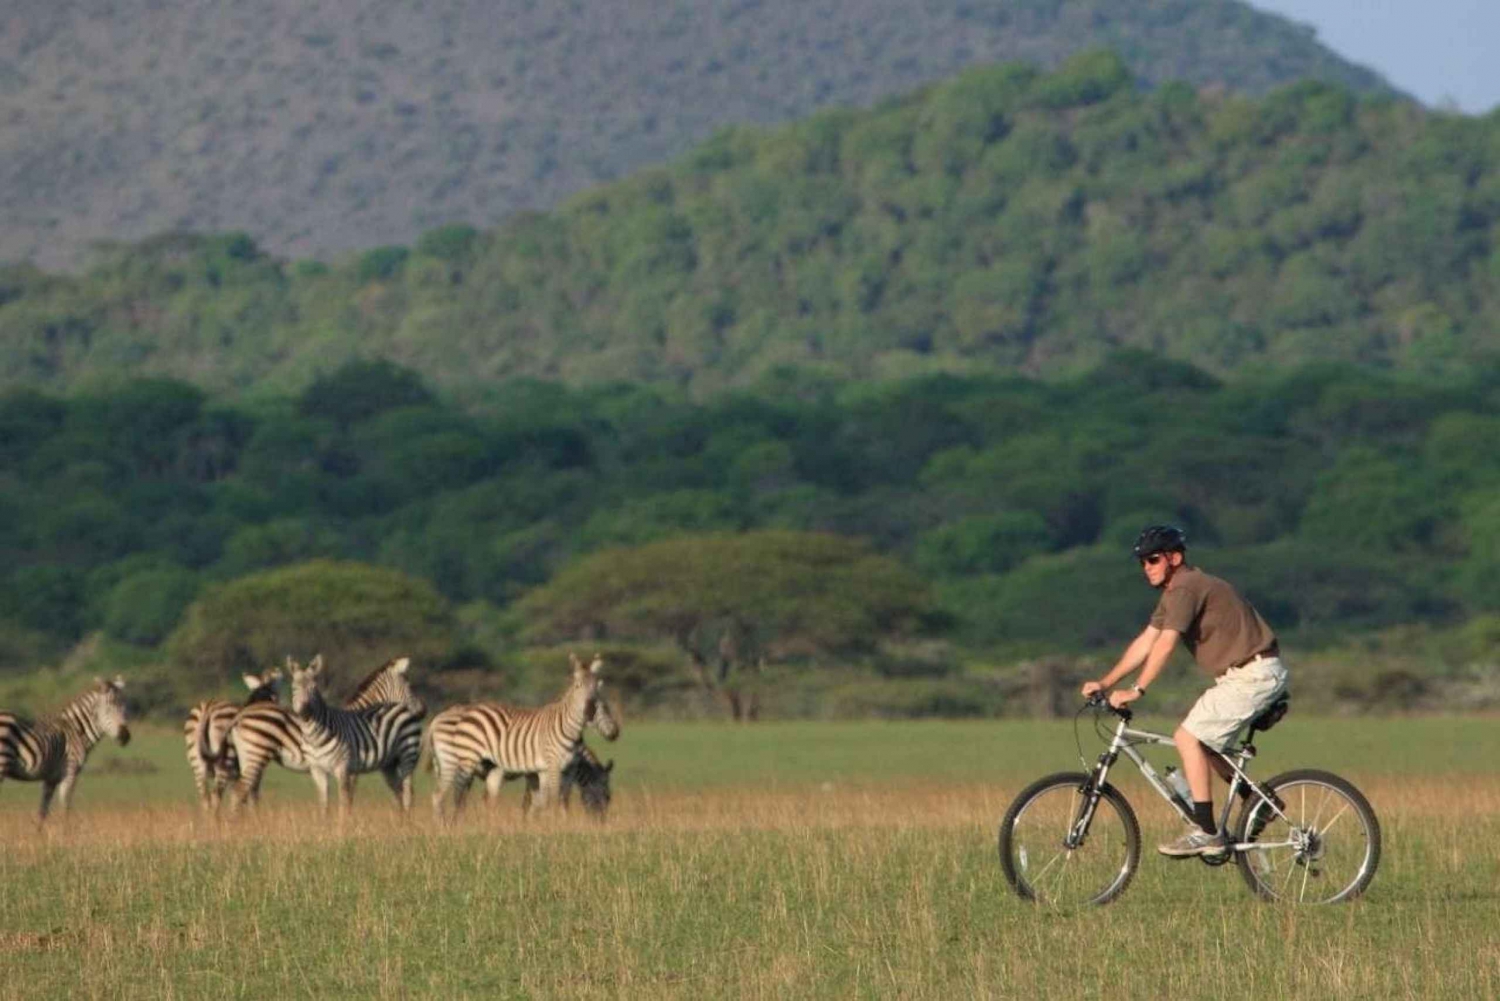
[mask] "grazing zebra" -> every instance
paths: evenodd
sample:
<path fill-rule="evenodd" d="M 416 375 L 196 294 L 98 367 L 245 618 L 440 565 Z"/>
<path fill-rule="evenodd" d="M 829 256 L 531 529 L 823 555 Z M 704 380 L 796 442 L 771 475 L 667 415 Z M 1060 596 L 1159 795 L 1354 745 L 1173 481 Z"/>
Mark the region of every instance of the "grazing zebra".
<path fill-rule="evenodd" d="M 578 785 L 581 800 L 586 810 L 601 822 L 605 819 L 612 796 L 610 778 L 614 765 L 613 759 L 603 764 L 585 743 L 580 743 L 578 753 L 562 774 L 558 797 L 565 809 L 568 805 L 572 786 Z M 499 792 L 500 785 L 507 776 L 496 768 L 486 776 L 486 799 L 492 803 Z M 523 810 L 529 811 L 533 795 L 540 783 L 535 773 L 526 775 L 527 787 L 522 800 Z"/>
<path fill-rule="evenodd" d="M 105 736 L 113 736 L 122 747 L 130 741 L 123 690 L 124 678 L 118 675 L 112 682 L 95 679 L 95 685 L 55 715 L 31 721 L 7 712 L 0 712 L 0 781 L 6 778 L 43 782 L 38 821 L 45 822 L 55 793 L 65 814 L 69 806 L 72 789 L 92 747 Z"/>
<path fill-rule="evenodd" d="M 224 754 L 233 751 L 239 762 L 239 775 L 231 801 L 235 808 L 258 801 L 260 784 L 266 769 L 273 761 L 292 771 L 307 772 L 312 768 L 305 752 L 302 723 L 293 711 L 276 703 L 246 704 L 236 715 L 224 740 Z M 426 710 L 412 692 L 406 676 L 411 661 L 403 657 L 388 662 L 364 679 L 346 704 L 346 708 L 359 710 L 386 703 L 401 703 L 413 709 L 419 722 Z M 294 668 L 295 662 L 288 656 L 288 671 Z M 313 661 L 321 665 L 321 655 Z"/>
<path fill-rule="evenodd" d="M 382 702 L 352 710 L 329 707 L 322 697 L 318 680 L 323 664 L 319 655 L 306 668 L 292 667 L 292 709 L 300 725 L 304 756 L 319 792 L 320 804 L 327 810 L 327 780 L 332 776 L 339 788 L 341 813 L 352 805 L 353 775 L 380 770 L 404 810 L 409 812 L 412 799 L 412 776 L 419 758 L 424 708 L 416 701 Z"/>
<path fill-rule="evenodd" d="M 225 787 L 237 779 L 239 774 L 238 761 L 233 749 L 225 744 L 225 736 L 243 705 L 260 702 L 275 703 L 277 696 L 276 685 L 282 675 L 280 669 L 273 667 L 259 676 L 247 674 L 241 677 L 250 692 L 244 703 L 240 705 L 217 699 L 204 700 L 195 705 L 188 715 L 184 728 L 187 760 L 193 773 L 200 803 L 205 811 L 217 810 Z"/>
<path fill-rule="evenodd" d="M 572 670 L 569 686 L 557 700 L 535 709 L 525 709 L 494 702 L 477 703 L 451 708 L 436 716 L 425 737 L 431 749 L 430 764 L 436 775 L 437 787 L 432 798 L 435 814 L 445 820 L 449 800 L 458 811 L 474 777 L 485 777 L 487 789 L 496 788 L 507 776 L 536 774 L 536 808 L 547 809 L 559 796 L 563 772 L 579 753 L 584 727 L 592 722 L 606 739 L 614 740 L 620 729 L 601 694 L 603 661 L 598 655 L 587 668 L 572 654 Z"/>

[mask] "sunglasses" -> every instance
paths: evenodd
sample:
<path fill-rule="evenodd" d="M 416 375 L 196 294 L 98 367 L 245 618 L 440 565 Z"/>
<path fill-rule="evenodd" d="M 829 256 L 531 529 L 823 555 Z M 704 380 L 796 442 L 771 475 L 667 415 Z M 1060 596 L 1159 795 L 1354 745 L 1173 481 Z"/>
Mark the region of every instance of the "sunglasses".
<path fill-rule="evenodd" d="M 1166 554 L 1158 553 L 1140 558 L 1140 562 L 1142 566 L 1155 566 L 1165 561 L 1167 558 Z"/>

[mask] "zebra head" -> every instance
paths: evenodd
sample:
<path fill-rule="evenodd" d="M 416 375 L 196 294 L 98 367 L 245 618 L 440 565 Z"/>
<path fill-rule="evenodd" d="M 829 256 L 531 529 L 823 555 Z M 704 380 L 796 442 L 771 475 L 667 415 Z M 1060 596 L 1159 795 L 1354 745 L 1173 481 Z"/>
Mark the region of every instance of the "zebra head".
<path fill-rule="evenodd" d="M 575 765 L 575 775 L 582 803 L 589 812 L 602 819 L 607 812 L 612 796 L 610 782 L 610 775 L 614 766 L 614 759 L 602 765 L 590 755 L 586 758 L 580 758 Z"/>
<path fill-rule="evenodd" d="M 599 689 L 596 693 L 592 706 L 592 714 L 588 720 L 606 740 L 613 741 L 617 739 L 621 730 L 620 725 L 611 708 L 609 703 L 602 695 L 602 681 Z"/>
<path fill-rule="evenodd" d="M 242 676 L 242 681 L 250 692 L 246 700 L 247 703 L 264 702 L 277 702 L 278 685 L 283 675 L 279 668 L 273 667 L 258 675 L 246 674 Z"/>
<path fill-rule="evenodd" d="M 92 721 L 99 734 L 113 736 L 121 746 L 127 745 L 132 738 L 127 723 L 127 712 L 123 690 L 125 682 L 122 675 L 117 675 L 112 681 L 95 678 L 95 687 L 92 693 Z"/>
<path fill-rule="evenodd" d="M 323 667 L 323 660 L 320 653 L 304 668 L 288 657 L 288 662 L 291 668 L 292 684 L 292 694 L 291 707 L 294 713 L 305 715 L 315 707 L 321 707 L 324 702 L 319 686 L 319 680 Z"/>
<path fill-rule="evenodd" d="M 573 671 L 573 679 L 570 697 L 581 709 L 585 724 L 592 724 L 606 740 L 614 741 L 619 735 L 620 727 L 607 702 L 602 696 L 602 670 L 604 663 L 601 655 L 596 653 L 592 662 L 586 668 L 575 653 L 569 653 Z"/>

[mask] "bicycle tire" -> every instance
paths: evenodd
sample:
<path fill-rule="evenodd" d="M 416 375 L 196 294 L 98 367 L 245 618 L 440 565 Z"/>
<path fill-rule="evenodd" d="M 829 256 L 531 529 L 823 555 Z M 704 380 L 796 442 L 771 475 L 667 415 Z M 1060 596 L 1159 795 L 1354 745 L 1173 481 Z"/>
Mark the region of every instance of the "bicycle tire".
<path fill-rule="evenodd" d="M 1294 838 L 1294 831 L 1311 832 L 1312 840 L 1304 848 L 1251 848 L 1236 852 L 1239 871 L 1252 891 L 1261 899 L 1302 903 L 1340 903 L 1361 895 L 1373 879 L 1381 856 L 1382 842 L 1379 821 L 1367 799 L 1353 784 L 1333 773 L 1315 769 L 1303 769 L 1281 773 L 1263 785 L 1283 801 L 1285 812 L 1291 823 L 1274 814 L 1265 800 L 1257 797 L 1242 808 L 1235 835 L 1238 844 Z M 1342 884 L 1308 898 L 1308 882 L 1321 883 L 1329 866 L 1329 850 L 1336 844 L 1334 859 L 1342 868 L 1352 868 L 1350 875 L 1333 880 Z M 1335 843 L 1326 836 L 1347 812 L 1357 821 L 1359 826 L 1345 825 Z M 1252 837 L 1249 830 L 1257 816 L 1269 812 L 1269 823 Z"/>
<path fill-rule="evenodd" d="M 1083 772 L 1063 772 L 1041 778 L 1021 791 L 1007 810 L 999 828 L 998 845 L 1002 869 L 1012 889 L 1024 900 L 1066 906 L 1070 904 L 1103 905 L 1117 898 L 1127 888 L 1139 865 L 1141 840 L 1138 821 L 1131 805 L 1117 789 L 1106 783 L 1100 790 L 1100 801 L 1091 823 L 1088 839 L 1076 849 L 1068 850 L 1061 844 L 1083 800 L 1079 794 L 1091 779 Z M 1085 887 L 1077 901 L 1063 899 L 1062 884 L 1068 873 L 1085 868 L 1071 864 L 1092 848 L 1089 858 L 1090 872 L 1097 870 L 1105 880 L 1096 893 Z M 1118 821 L 1118 831 L 1112 834 L 1109 828 L 1098 828 L 1107 804 Z M 1029 852 L 1039 846 L 1051 855 L 1034 870 Z M 1050 795 L 1072 791 L 1072 810 L 1061 795 L 1054 804 Z M 1079 872 L 1079 884 L 1092 884 L 1094 877 Z M 1046 874 L 1053 873 L 1049 887 Z"/>

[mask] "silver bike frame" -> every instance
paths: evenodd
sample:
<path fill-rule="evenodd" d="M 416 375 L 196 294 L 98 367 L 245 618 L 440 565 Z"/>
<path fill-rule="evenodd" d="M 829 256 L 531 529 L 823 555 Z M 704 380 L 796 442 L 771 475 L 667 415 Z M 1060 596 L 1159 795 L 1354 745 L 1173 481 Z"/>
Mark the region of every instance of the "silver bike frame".
<path fill-rule="evenodd" d="M 1122 752 L 1130 759 L 1157 794 L 1168 803 L 1183 820 L 1190 823 L 1195 822 L 1187 805 L 1181 802 L 1135 745 L 1144 744 L 1175 746 L 1175 741 L 1170 736 L 1131 727 L 1129 719 L 1119 716 L 1112 741 L 1099 758 L 1093 773 L 1096 788 L 1102 788 L 1112 767 Z M 1296 829 L 1286 815 L 1266 793 L 1250 779 L 1244 770 L 1245 763 L 1255 755 L 1255 750 L 1247 737 L 1241 744 L 1236 757 L 1213 751 L 1232 768 L 1235 776 L 1230 782 L 1219 821 L 1220 830 L 1227 830 L 1227 826 L 1241 782 L 1249 786 L 1292 830 L 1294 840 L 1283 842 L 1255 842 L 1231 843 L 1228 847 L 1235 852 L 1257 849 L 1287 847 L 1302 848 Z M 1088 805 L 1074 832 L 1075 836 L 1081 835 L 1091 822 L 1097 800 Z"/>

